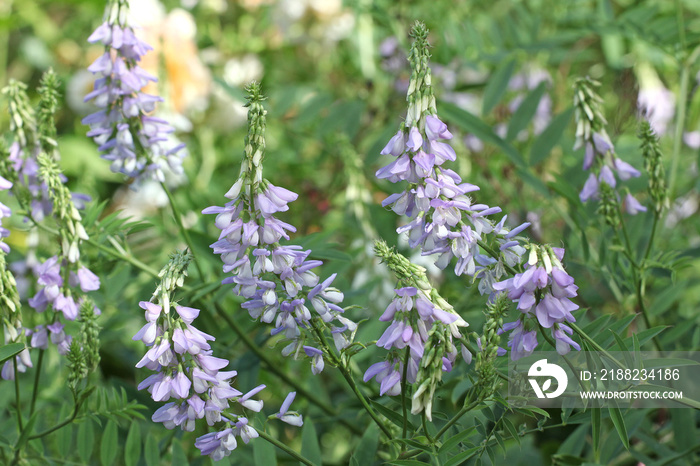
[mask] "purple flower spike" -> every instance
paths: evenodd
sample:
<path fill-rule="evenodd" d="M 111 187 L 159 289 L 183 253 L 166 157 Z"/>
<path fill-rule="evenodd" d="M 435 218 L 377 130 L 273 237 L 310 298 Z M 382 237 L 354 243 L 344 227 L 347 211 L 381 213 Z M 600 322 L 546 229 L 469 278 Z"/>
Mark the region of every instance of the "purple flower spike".
<path fill-rule="evenodd" d="M 103 158 L 112 162 L 111 170 L 135 179 L 138 183 L 146 179 L 164 181 L 163 170 L 167 167 L 176 173 L 182 173 L 181 163 L 185 155 L 184 145 L 173 141 L 169 136 L 174 130 L 166 121 L 152 116 L 156 103 L 162 101 L 161 97 L 145 94 L 141 89 L 149 83 L 158 80 L 137 65 L 143 56 L 153 48 L 136 37 L 131 27 L 116 23 L 115 15 L 109 12 L 107 21 L 98 27 L 88 39 L 90 43 L 102 42 L 106 51 L 88 67 L 89 71 L 97 75 L 93 91 L 85 97 L 86 102 L 92 100 L 99 110 L 83 119 L 83 124 L 91 126 L 88 134 L 98 145 Z"/>
<path fill-rule="evenodd" d="M 328 328 L 339 350 L 350 344 L 356 325 L 342 315 L 344 311 L 340 305 L 344 297 L 342 292 L 331 286 L 335 274 L 322 282 L 314 270 L 323 262 L 308 259 L 311 252 L 300 247 L 280 244 L 282 238 L 289 240 L 288 232 L 295 232 L 295 227 L 281 221 L 275 216 L 290 209 L 289 204 L 299 198 L 296 193 L 273 184 L 263 177 L 261 162 L 265 145 L 261 143 L 265 112 L 260 101 L 259 86 L 254 84 L 249 87 L 249 136 L 245 151 L 248 155 L 243 162 L 239 177 L 225 195 L 229 201 L 222 207 L 214 206 L 202 210 L 206 214 L 216 214 L 215 226 L 221 230 L 218 241 L 211 245 L 215 253 L 221 255 L 224 272 L 231 275 L 222 281 L 227 284 L 232 282 L 234 293 L 247 299 L 242 305 L 252 318 L 275 326 L 271 330 L 272 335 L 281 334 L 291 342 L 282 350 L 284 355 L 307 355 L 311 360 L 313 373 L 318 374 L 324 369 L 323 353 L 310 347 L 300 350 L 306 338 L 302 335 L 309 330 L 311 320 L 319 317 Z M 402 157 L 386 170 L 386 177 L 411 176 L 404 169 L 409 166 L 407 157 Z M 400 130 L 383 150 L 389 154 L 403 150 L 405 135 Z"/>

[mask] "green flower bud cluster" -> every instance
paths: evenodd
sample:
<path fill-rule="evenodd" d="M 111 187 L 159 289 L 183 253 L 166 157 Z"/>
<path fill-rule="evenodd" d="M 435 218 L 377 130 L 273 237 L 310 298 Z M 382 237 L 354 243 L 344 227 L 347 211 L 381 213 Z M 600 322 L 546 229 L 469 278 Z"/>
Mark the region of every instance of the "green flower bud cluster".
<path fill-rule="evenodd" d="M 426 114 L 433 115 L 437 113 L 435 99 L 433 92 L 432 85 L 431 71 L 429 66 L 430 56 L 429 50 L 430 46 L 427 39 L 429 31 L 423 22 L 416 21 L 410 33 L 413 41 L 408 58 L 411 65 L 412 72 L 407 93 L 408 110 L 405 123 L 406 129 L 418 124 L 422 116 Z"/>
<path fill-rule="evenodd" d="M 161 270 L 158 275 L 161 280 L 157 286 L 153 294 L 153 298 L 157 298 L 165 314 L 169 313 L 171 303 L 170 296 L 176 289 L 184 286 L 184 280 L 188 275 L 188 267 L 193 257 L 189 251 L 185 250 L 181 251 L 177 251 L 170 255 L 170 260 Z"/>
<path fill-rule="evenodd" d="M 6 96 L 9 101 L 10 129 L 15 135 L 21 147 L 25 148 L 36 145 L 37 133 L 37 124 L 34 109 L 31 107 L 27 93 L 27 86 L 22 82 L 11 80 L 9 84 L 2 90 L 2 94 Z"/>
<path fill-rule="evenodd" d="M 91 373 L 97 368 L 100 361 L 99 349 L 100 345 L 99 336 L 100 328 L 97 323 L 97 317 L 94 304 L 89 298 L 83 296 L 83 301 L 81 305 L 79 322 L 80 326 L 79 338 L 84 356 L 86 366 Z"/>
<path fill-rule="evenodd" d="M 614 228 L 618 226 L 620 222 L 620 217 L 619 202 L 615 189 L 606 183 L 600 183 L 599 190 L 600 200 L 597 212 L 605 221 L 608 225 Z"/>
<path fill-rule="evenodd" d="M 17 172 L 12 168 L 12 164 L 9 159 L 10 155 L 9 149 L 6 141 L 2 138 L 0 138 L 0 176 L 13 183 L 13 188 L 18 179 Z"/>
<path fill-rule="evenodd" d="M 68 386 L 74 394 L 78 392 L 78 384 L 89 375 L 87 359 L 81 347 L 81 343 L 75 338 L 71 343 L 67 354 L 66 354 L 68 373 Z"/>
<path fill-rule="evenodd" d="M 59 107 L 59 92 L 60 82 L 53 69 L 49 69 L 43 74 L 38 91 L 40 95 L 40 100 L 38 108 L 38 120 L 39 136 L 41 140 L 41 148 L 44 153 L 55 155 L 57 147 L 56 134 L 56 129 L 54 121 L 54 116 Z"/>
<path fill-rule="evenodd" d="M 63 255 L 70 263 L 77 263 L 80 257 L 79 245 L 81 241 L 89 238 L 82 224 L 81 215 L 73 203 L 70 191 L 63 183 L 61 179 L 61 170 L 53 158 L 43 153 L 38 156 L 40 179 L 45 183 L 48 189 L 49 197 L 53 204 L 54 213 L 60 226 L 60 233 Z"/>
<path fill-rule="evenodd" d="M 388 246 L 384 240 L 376 240 L 374 250 L 376 256 L 389 267 L 399 281 L 399 286 L 411 286 L 416 288 L 421 293 L 425 295 L 432 304 L 446 312 L 456 315 L 458 319 L 456 322 L 450 325 L 452 332 L 455 337 L 460 337 L 456 327 L 469 326 L 456 312 L 453 307 L 445 299 L 441 297 L 437 291 L 430 283 L 427 277 L 425 268 L 421 266 L 414 264 L 407 258 Z"/>
<path fill-rule="evenodd" d="M 581 147 L 587 141 L 591 141 L 593 137 L 593 133 L 599 133 L 609 140 L 605 128 L 607 122 L 603 114 L 601 107 L 603 100 L 593 89 L 599 87 L 600 83 L 588 77 L 577 79 L 574 84 L 574 103 L 576 123 L 576 143 L 574 149 Z"/>
<path fill-rule="evenodd" d="M 454 362 L 457 351 L 452 339 L 462 337 L 458 328 L 469 326 L 447 301 L 441 297 L 428 280 L 425 268 L 412 263 L 404 256 L 391 248 L 382 240 L 376 240 L 375 245 L 375 255 L 381 259 L 395 275 L 399 282 L 399 287 L 414 287 L 420 297 L 426 299 L 435 307 L 458 318 L 449 325 L 437 318 L 429 319 L 430 327 L 423 345 L 424 353 L 419 366 L 415 381 L 417 388 L 413 394 L 411 412 L 417 414 L 424 411 L 428 419 L 432 421 L 432 409 L 433 397 L 436 389 L 442 380 L 443 366 Z M 425 328 L 424 323 L 417 310 L 413 308 L 409 312 L 408 320 L 413 328 Z M 446 363 L 444 359 L 451 362 Z"/>
<path fill-rule="evenodd" d="M 0 315 L 5 332 L 5 343 L 17 342 L 22 330 L 21 306 L 14 276 L 7 268 L 5 252 L 0 250 Z"/>
<path fill-rule="evenodd" d="M 506 293 L 499 293 L 492 302 L 489 302 L 485 311 L 486 319 L 483 328 L 483 334 L 480 338 L 481 346 L 481 351 L 477 354 L 476 365 L 476 372 L 478 376 L 478 395 L 482 400 L 490 397 L 496 390 L 497 377 L 494 362 L 495 362 L 500 341 L 500 336 L 497 331 L 503 327 L 503 317 L 507 311 L 510 301 Z"/>
<path fill-rule="evenodd" d="M 384 240 L 376 240 L 374 249 L 375 255 L 383 261 L 395 275 L 398 280 L 406 286 L 416 286 L 416 288 L 428 291 L 432 290 L 432 286 L 429 283 L 426 276 L 426 270 L 424 267 L 411 263 L 409 259 L 388 246 Z"/>
<path fill-rule="evenodd" d="M 262 88 L 260 83 L 253 81 L 245 89 L 247 93 L 247 102 L 244 106 L 249 108 L 248 113 L 248 131 L 245 141 L 245 154 L 246 160 L 249 165 L 249 171 L 253 172 L 253 168 L 257 169 L 256 177 L 261 177 L 262 173 L 260 169 L 264 155 L 265 147 L 266 111 L 261 103 L 266 99 L 262 93 Z M 260 181 L 258 178 L 253 181 Z"/>
<path fill-rule="evenodd" d="M 658 213 L 664 209 L 668 209 L 669 203 L 668 191 L 666 186 L 664 168 L 662 162 L 662 154 L 659 147 L 658 138 L 651 127 L 650 123 L 645 119 L 643 119 L 638 136 L 641 140 L 641 147 L 644 160 L 644 166 L 649 178 L 648 185 L 648 191 L 653 203 L 654 210 Z"/>
<path fill-rule="evenodd" d="M 427 418 L 432 421 L 432 406 L 434 394 L 442 379 L 444 361 L 443 357 L 448 354 L 455 354 L 457 351 L 452 341 L 452 335 L 449 327 L 438 321 L 429 331 L 428 338 L 425 345 L 425 353 L 422 359 L 416 378 L 418 386 L 412 397 L 411 414 L 418 414 L 424 410 Z"/>

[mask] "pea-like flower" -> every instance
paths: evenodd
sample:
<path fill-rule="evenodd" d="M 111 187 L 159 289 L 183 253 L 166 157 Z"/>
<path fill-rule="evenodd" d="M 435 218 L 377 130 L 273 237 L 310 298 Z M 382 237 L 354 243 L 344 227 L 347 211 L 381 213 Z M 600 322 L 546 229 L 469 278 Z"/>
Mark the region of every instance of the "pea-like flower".
<path fill-rule="evenodd" d="M 162 98 L 141 91 L 150 82 L 157 82 L 156 78 L 137 65 L 144 55 L 153 48 L 137 37 L 133 27 L 126 23 L 126 2 L 110 2 L 106 14 L 106 19 L 87 40 L 91 43 L 101 43 L 106 49 L 87 69 L 97 76 L 93 90 L 84 99 L 92 101 L 100 110 L 84 118 L 82 123 L 91 126 L 88 135 L 94 139 L 103 158 L 112 162 L 111 169 L 134 179 L 138 183 L 146 179 L 164 181 L 164 170 L 166 166 L 176 173 L 182 173 L 182 160 L 185 155 L 184 144 L 174 142 L 167 136 L 175 130 L 167 121 L 152 115 Z"/>

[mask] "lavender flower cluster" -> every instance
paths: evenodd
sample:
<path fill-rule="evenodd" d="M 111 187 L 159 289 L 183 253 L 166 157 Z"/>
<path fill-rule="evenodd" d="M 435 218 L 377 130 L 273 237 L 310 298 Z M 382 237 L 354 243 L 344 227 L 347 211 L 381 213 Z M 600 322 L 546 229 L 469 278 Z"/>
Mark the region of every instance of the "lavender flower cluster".
<path fill-rule="evenodd" d="M 450 372 L 456 363 L 458 352 L 453 340 L 463 338 L 460 329 L 469 326 L 447 301 L 441 297 L 428 281 L 425 268 L 411 263 L 407 258 L 390 248 L 382 241 L 375 241 L 375 253 L 397 277 L 400 287 L 394 290 L 396 295 L 378 320 L 392 322 L 375 344 L 389 351 L 385 360 L 369 367 L 362 378 L 366 383 L 373 378 L 380 384 L 380 394 L 397 395 L 402 391 L 402 384 L 417 384 L 412 401 L 412 413 L 417 414 L 424 411 L 428 419 L 432 419 L 432 400 L 435 389 L 441 380 L 443 372 Z M 462 345 L 462 355 L 469 364 L 470 354 Z"/>
<path fill-rule="evenodd" d="M 557 353 L 567 354 L 572 346 L 579 351 L 580 347 L 570 336 L 574 331 L 563 322 L 576 322 L 571 312 L 579 308 L 570 299 L 576 296 L 578 287 L 574 284 L 574 280 L 565 270 L 561 262 L 564 255 L 564 249 L 530 244 L 529 259 L 525 266 L 525 271 L 494 285 L 495 289 L 506 293 L 511 300 L 517 303 L 517 308 L 522 313 L 519 319 L 503 326 L 503 331 L 511 331 L 508 344 L 511 349 L 511 359 L 516 360 L 532 353 L 537 346 L 536 331 L 532 318 L 534 316 L 541 327 L 550 329 L 555 340 Z"/>
<path fill-rule="evenodd" d="M 242 305 L 252 318 L 275 325 L 271 335 L 283 334 L 291 342 L 281 351 L 285 355 L 305 353 L 311 360 L 313 374 L 320 373 L 324 367 L 323 351 L 308 343 L 303 331 L 310 330 L 312 317 L 309 304 L 324 324 L 330 324 L 336 349 L 341 350 L 350 344 L 356 324 L 343 316 L 343 309 L 339 305 L 344 297 L 343 293 L 331 286 L 336 274 L 323 281 L 312 271 L 323 262 L 308 259 L 311 252 L 298 246 L 279 244 L 282 238 L 289 240 L 288 232 L 295 232 L 294 227 L 276 218 L 274 214 L 287 211 L 289 202 L 297 199 L 297 194 L 274 185 L 262 177 L 262 161 L 264 146 L 265 109 L 261 106 L 260 84 L 254 83 L 247 89 L 249 94 L 248 137 L 245 149 L 246 156 L 238 179 L 225 196 L 231 200 L 222 207 L 214 206 L 203 209 L 203 214 L 217 214 L 215 224 L 221 231 L 219 240 L 211 245 L 215 254 L 220 254 L 224 263 L 224 272 L 233 274 L 222 282 L 233 284 L 233 292 L 249 300 Z"/>
<path fill-rule="evenodd" d="M 21 318 L 19 298 L 16 287 L 14 276 L 7 270 L 5 256 L 10 250 L 9 246 L 2 240 L 10 235 L 10 231 L 2 226 L 2 219 L 11 215 L 11 209 L 0 201 L 0 303 L 0 321 L 2 325 L 4 339 L 4 343 L 8 344 L 22 340 L 24 330 Z M 12 380 L 15 376 L 15 366 L 18 372 L 25 372 L 27 368 L 32 367 L 32 362 L 29 352 L 26 348 L 15 357 L 5 362 L 0 372 L 0 377 L 5 380 Z M 0 175 L 0 192 L 6 191 L 12 188 L 13 183 Z"/>
<path fill-rule="evenodd" d="M 377 177 L 393 182 L 406 181 L 409 186 L 401 193 L 391 195 L 382 203 L 399 214 L 410 217 L 409 223 L 396 229 L 398 233 L 408 232 L 410 248 L 419 247 L 423 255 L 440 254 L 435 264 L 443 269 L 456 257 L 455 274 L 474 276 L 478 281 L 478 289 L 494 302 L 498 293 L 507 292 L 510 298 L 518 303 L 523 315 L 521 319 L 502 328 L 498 332 L 511 331 L 512 357 L 516 359 L 530 353 L 537 344 L 536 332 L 525 329 L 526 318 L 535 313 L 543 327 L 552 329 L 558 351 L 566 353 L 571 345 L 580 348 L 570 337 L 572 329 L 563 323 L 576 321 L 570 313 L 578 307 L 568 299 L 576 295 L 576 286 L 561 264 L 562 250 L 557 249 L 559 256 L 548 253 L 546 247 L 528 245 L 534 252 L 523 273 L 516 273 L 513 268 L 519 265 L 526 250 L 519 235 L 530 223 L 525 223 L 511 230 L 505 227 L 505 216 L 496 225 L 486 217 L 501 212 L 500 208 L 474 203 L 467 194 L 479 190 L 478 186 L 465 182 L 453 171 L 442 167 L 443 163 L 456 160 L 455 150 L 444 141 L 452 138 L 452 134 L 437 116 L 430 76 L 427 29 L 418 22 L 411 32 L 414 42 L 409 57 L 413 71 L 407 97 L 409 104 L 406 121 L 381 152 L 397 159 L 376 172 Z M 387 361 L 374 366 L 370 376 L 377 376 L 385 392 L 396 391 L 396 362 Z M 395 342 L 406 345 L 414 336 L 414 327 L 404 333 L 384 335 L 378 343 Z M 390 329 L 393 333 L 407 328 L 400 318 Z M 402 309 L 411 309 L 403 296 L 399 296 L 402 300 Z M 544 266 L 536 267 L 539 250 Z M 628 167 L 619 161 L 618 165 L 622 171 Z M 465 359 L 472 359 L 465 347 Z M 516 276 L 502 280 L 510 272 Z M 402 288 L 401 294 L 411 292 Z"/>
<path fill-rule="evenodd" d="M 72 199 L 71 193 L 61 180 L 60 170 L 54 161 L 42 153 L 39 157 L 39 179 L 47 186 L 54 209 L 54 214 L 60 226 L 61 252 L 47 259 L 33 270 L 37 280 L 38 290 L 34 296 L 28 300 L 28 304 L 39 313 L 51 308 L 57 313 L 47 319 L 48 323 L 27 331 L 27 335 L 31 337 L 31 346 L 35 348 L 47 349 L 49 340 L 57 346 L 60 354 L 67 354 L 72 340 L 71 336 L 64 331 L 64 324 L 60 322 L 58 312 L 68 321 L 76 320 L 87 297 L 83 294 L 100 289 L 100 279 L 84 265 L 80 263 L 80 244 L 89 238 L 82 224 L 82 219 Z M 99 316 L 100 310 L 95 307 L 92 312 Z"/>
<path fill-rule="evenodd" d="M 588 78 L 583 78 L 576 81 L 574 96 L 577 124 L 575 149 L 585 146 L 585 154 L 583 164 L 583 170 L 592 170 L 579 195 L 581 202 L 600 198 L 601 183 L 612 189 L 616 188 L 617 182 L 616 177 L 623 181 L 640 176 L 640 172 L 631 165 L 617 157 L 612 143 L 605 129 L 606 121 L 600 108 L 602 100 L 592 89 L 600 84 Z M 647 210 L 629 191 L 625 198 L 625 209 L 631 216 Z"/>
<path fill-rule="evenodd" d="M 160 272 L 161 281 L 150 302 L 141 302 L 140 307 L 145 310 L 146 323 L 132 339 L 141 341 L 150 348 L 135 367 L 145 367 L 155 372 L 140 383 L 138 389 L 147 389 L 154 401 L 169 401 L 153 414 L 152 420 L 163 424 L 168 429 L 179 427 L 185 431 L 194 431 L 197 419 L 205 419 L 209 426 L 220 425 L 219 430 L 198 438 L 195 443 L 204 455 L 211 455 L 215 461 L 229 455 L 237 446 L 236 436 L 246 443 L 258 436 L 257 430 L 248 425 L 248 417 L 228 412 L 231 400 L 247 410 L 258 412 L 263 408 L 263 402 L 251 398 L 265 388 L 263 384 L 244 394 L 231 386 L 231 379 L 236 376 L 236 371 L 223 371 L 229 364 L 228 360 L 215 357 L 209 343 L 216 338 L 197 329 L 193 324 L 200 311 L 194 308 L 173 304 L 172 293 L 183 285 L 191 255 L 177 252 Z"/>
<path fill-rule="evenodd" d="M 474 203 L 468 194 L 481 189 L 476 185 L 462 182 L 461 177 L 452 170 L 442 167 L 445 162 L 457 160 L 455 150 L 445 141 L 453 137 L 445 124 L 438 118 L 432 89 L 426 28 L 422 26 L 413 29 L 414 42 L 410 55 L 413 71 L 407 97 L 409 104 L 406 121 L 381 152 L 382 155 L 391 155 L 397 159 L 377 171 L 376 177 L 394 182 L 406 181 L 408 185 L 403 192 L 393 194 L 383 201 L 382 205 L 410 218 L 407 224 L 398 228 L 397 233 L 408 233 L 410 248 L 419 247 L 423 255 L 439 255 L 435 265 L 443 269 L 456 257 L 455 271 L 457 275 L 477 275 L 481 280 L 479 289 L 483 293 L 493 293 L 490 285 L 504 273 L 503 264 L 514 265 L 524 251 L 514 237 L 530 224 L 522 225 L 512 232 L 505 228 L 505 217 L 497 226 L 486 217 L 501 212 L 500 208 Z M 494 234 L 500 241 L 502 255 L 499 259 L 489 258 L 480 252 L 479 244 L 488 234 Z"/>
<path fill-rule="evenodd" d="M 86 101 L 92 100 L 100 110 L 84 118 L 82 123 L 90 126 L 88 136 L 93 138 L 98 145 L 103 158 L 112 162 L 111 169 L 134 179 L 138 183 L 148 178 L 164 182 L 163 169 L 167 166 L 175 173 L 182 173 L 182 160 L 185 155 L 184 144 L 173 144 L 167 135 L 175 130 L 164 120 L 153 115 L 157 104 L 162 98 L 142 92 L 142 88 L 150 82 L 157 82 L 156 78 L 138 66 L 139 61 L 152 48 L 137 37 L 133 28 L 126 23 L 127 9 L 126 2 L 109 2 L 105 20 L 87 40 L 91 43 L 102 43 L 105 47 L 104 53 L 89 66 L 88 70 L 98 76 L 93 91 L 85 97 Z"/>
<path fill-rule="evenodd" d="M 432 287 L 425 289 L 412 286 L 395 289 L 396 295 L 378 320 L 392 322 L 375 344 L 387 350 L 409 348 L 408 366 L 406 370 L 406 381 L 411 384 L 415 383 L 417 374 L 424 355 L 429 331 L 437 321 L 449 327 L 454 338 L 460 338 L 459 328 L 469 325 L 447 304 L 446 309 L 433 302 L 434 297 L 430 296 Z M 380 394 L 396 395 L 400 393 L 404 362 L 399 357 L 393 357 L 385 361 L 374 364 L 366 370 L 363 380 L 367 382 L 374 377 L 380 385 Z M 450 372 L 455 363 L 457 353 L 456 348 L 453 352 L 442 357 L 443 371 Z M 447 303 L 440 299 L 442 306 Z"/>

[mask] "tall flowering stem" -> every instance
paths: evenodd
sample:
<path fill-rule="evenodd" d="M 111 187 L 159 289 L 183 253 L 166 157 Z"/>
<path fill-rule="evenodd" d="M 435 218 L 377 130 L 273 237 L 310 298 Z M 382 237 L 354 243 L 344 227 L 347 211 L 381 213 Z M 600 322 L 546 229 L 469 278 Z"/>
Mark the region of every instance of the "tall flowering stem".
<path fill-rule="evenodd" d="M 25 330 L 32 348 L 47 349 L 50 342 L 56 345 L 60 353 L 65 355 L 69 352 L 72 337 L 66 334 L 62 318 L 70 321 L 78 319 L 81 306 L 89 304 L 92 308 L 89 315 L 99 315 L 99 311 L 86 297 L 86 293 L 99 289 L 101 280 L 80 261 L 80 245 L 88 239 L 77 204 L 79 197 L 72 194 L 65 185 L 65 178 L 57 163 L 59 155 L 53 118 L 58 108 L 59 92 L 59 81 L 52 69 L 43 74 L 39 89 L 40 99 L 37 113 L 29 106 L 25 87 L 13 82 L 3 92 L 10 97 L 10 113 L 14 123 L 12 127 L 15 139 L 7 155 L 3 149 L 3 158 L 0 168 L 2 175 L 12 179 L 12 190 L 28 217 L 37 225 L 47 215 L 53 216 L 59 227 L 55 233 L 59 244 L 60 252 L 42 263 L 36 262 L 33 271 L 37 278 L 38 292 L 27 301 L 31 307 L 41 313 L 49 307 L 56 311 L 46 315 L 44 324 Z M 83 345 L 74 351 L 75 361 L 84 349 Z M 40 352 L 38 375 L 42 359 Z"/>
<path fill-rule="evenodd" d="M 413 42 L 409 56 L 412 74 L 407 94 L 408 109 L 405 121 L 381 152 L 382 155 L 391 155 L 396 159 L 376 172 L 376 177 L 394 182 L 406 181 L 407 185 L 403 192 L 390 195 L 382 204 L 398 214 L 409 217 L 408 223 L 398 228 L 397 232 L 408 234 L 410 248 L 419 247 L 423 255 L 437 255 L 436 265 L 443 269 L 456 257 L 454 272 L 458 275 L 466 274 L 480 278 L 479 290 L 483 293 L 493 293 L 492 284 L 505 273 L 505 268 L 515 265 L 524 251 L 514 237 L 530 224 L 524 224 L 512 231 L 504 227 L 505 217 L 497 224 L 488 219 L 489 215 L 500 213 L 501 208 L 473 202 L 469 194 L 480 189 L 476 184 L 464 183 L 457 173 L 443 166 L 447 161 L 456 161 L 456 152 L 446 141 L 453 137 L 446 125 L 438 118 L 432 86 L 431 72 L 428 64 L 430 58 L 427 27 L 418 21 L 411 30 Z M 498 241 L 496 248 L 499 252 L 496 258 L 488 258 L 478 246 L 492 233 Z"/>
<path fill-rule="evenodd" d="M 395 297 L 379 320 L 392 322 L 375 344 L 390 351 L 385 361 L 372 365 L 364 375 L 365 383 L 374 377 L 380 385 L 380 394 L 398 395 L 402 390 L 402 382 L 416 386 L 412 398 L 411 413 L 418 414 L 424 411 L 428 419 L 432 421 L 432 403 L 435 390 L 442 379 L 442 373 L 451 371 L 456 361 L 458 351 L 452 340 L 462 338 L 460 329 L 469 326 L 428 282 L 424 268 L 411 263 L 407 258 L 391 249 L 382 241 L 376 241 L 375 254 L 392 270 L 398 281 Z M 463 354 L 467 350 L 462 346 Z"/>
<path fill-rule="evenodd" d="M 30 106 L 25 84 L 17 81 L 12 81 L 2 91 L 9 101 L 10 129 L 14 136 L 14 141 L 9 149 L 8 166 L 5 173 L 15 183 L 13 190 L 21 202 L 29 204 L 30 214 L 34 220 L 40 221 L 46 216 L 51 216 L 53 206 L 49 197 L 48 188 L 39 177 L 39 166 L 37 157 L 43 151 L 56 158 L 57 154 L 54 147 L 48 148 L 52 133 L 55 137 L 55 130 L 49 117 L 51 110 L 55 111 L 56 106 L 43 98 L 40 105 L 42 116 L 42 127 L 49 136 L 42 138 L 40 134 L 35 110 Z M 57 81 L 54 74 L 52 79 L 42 79 L 42 84 L 49 84 L 56 87 L 52 89 L 44 89 L 41 93 L 45 96 L 54 97 L 57 90 Z"/>
<path fill-rule="evenodd" d="M 112 162 L 111 169 L 132 178 L 138 184 L 147 179 L 165 181 L 163 170 L 168 166 L 174 173 L 182 173 L 182 160 L 185 155 L 184 144 L 174 143 L 167 136 L 175 130 L 168 122 L 152 115 L 162 98 L 142 92 L 142 88 L 150 82 L 156 82 L 157 78 L 149 74 L 139 66 L 140 59 L 153 48 L 138 38 L 132 25 L 128 23 L 128 2 L 124 0 L 111 0 L 106 9 L 104 21 L 87 40 L 91 43 L 102 43 L 105 52 L 89 66 L 88 70 L 98 77 L 93 90 L 84 99 L 92 101 L 100 110 L 84 118 L 83 123 L 90 126 L 88 136 L 93 138 L 98 145 L 103 158 Z"/>
<path fill-rule="evenodd" d="M 222 207 L 214 206 L 203 210 L 203 214 L 217 214 L 215 224 L 221 231 L 218 241 L 211 245 L 215 253 L 220 254 L 224 263 L 223 271 L 233 275 L 222 282 L 233 284 L 233 292 L 247 299 L 243 306 L 254 319 L 273 324 L 272 335 L 282 334 L 289 342 L 282 352 L 285 355 L 306 355 L 310 360 L 313 374 L 319 374 L 324 368 L 328 354 L 318 348 L 320 340 L 310 323 L 330 334 L 338 351 L 350 346 L 357 325 L 343 316 L 344 309 L 339 306 L 344 294 L 332 286 L 335 274 L 323 281 L 312 270 L 321 265 L 321 261 L 307 259 L 311 252 L 300 247 L 280 244 L 281 239 L 289 240 L 288 232 L 296 231 L 294 227 L 276 218 L 275 214 L 289 210 L 288 203 L 297 199 L 297 194 L 275 185 L 263 178 L 262 163 L 265 153 L 265 111 L 262 105 L 264 100 L 259 83 L 253 83 L 247 87 L 248 127 L 243 160 L 239 177 L 225 196 L 231 200 Z"/>

